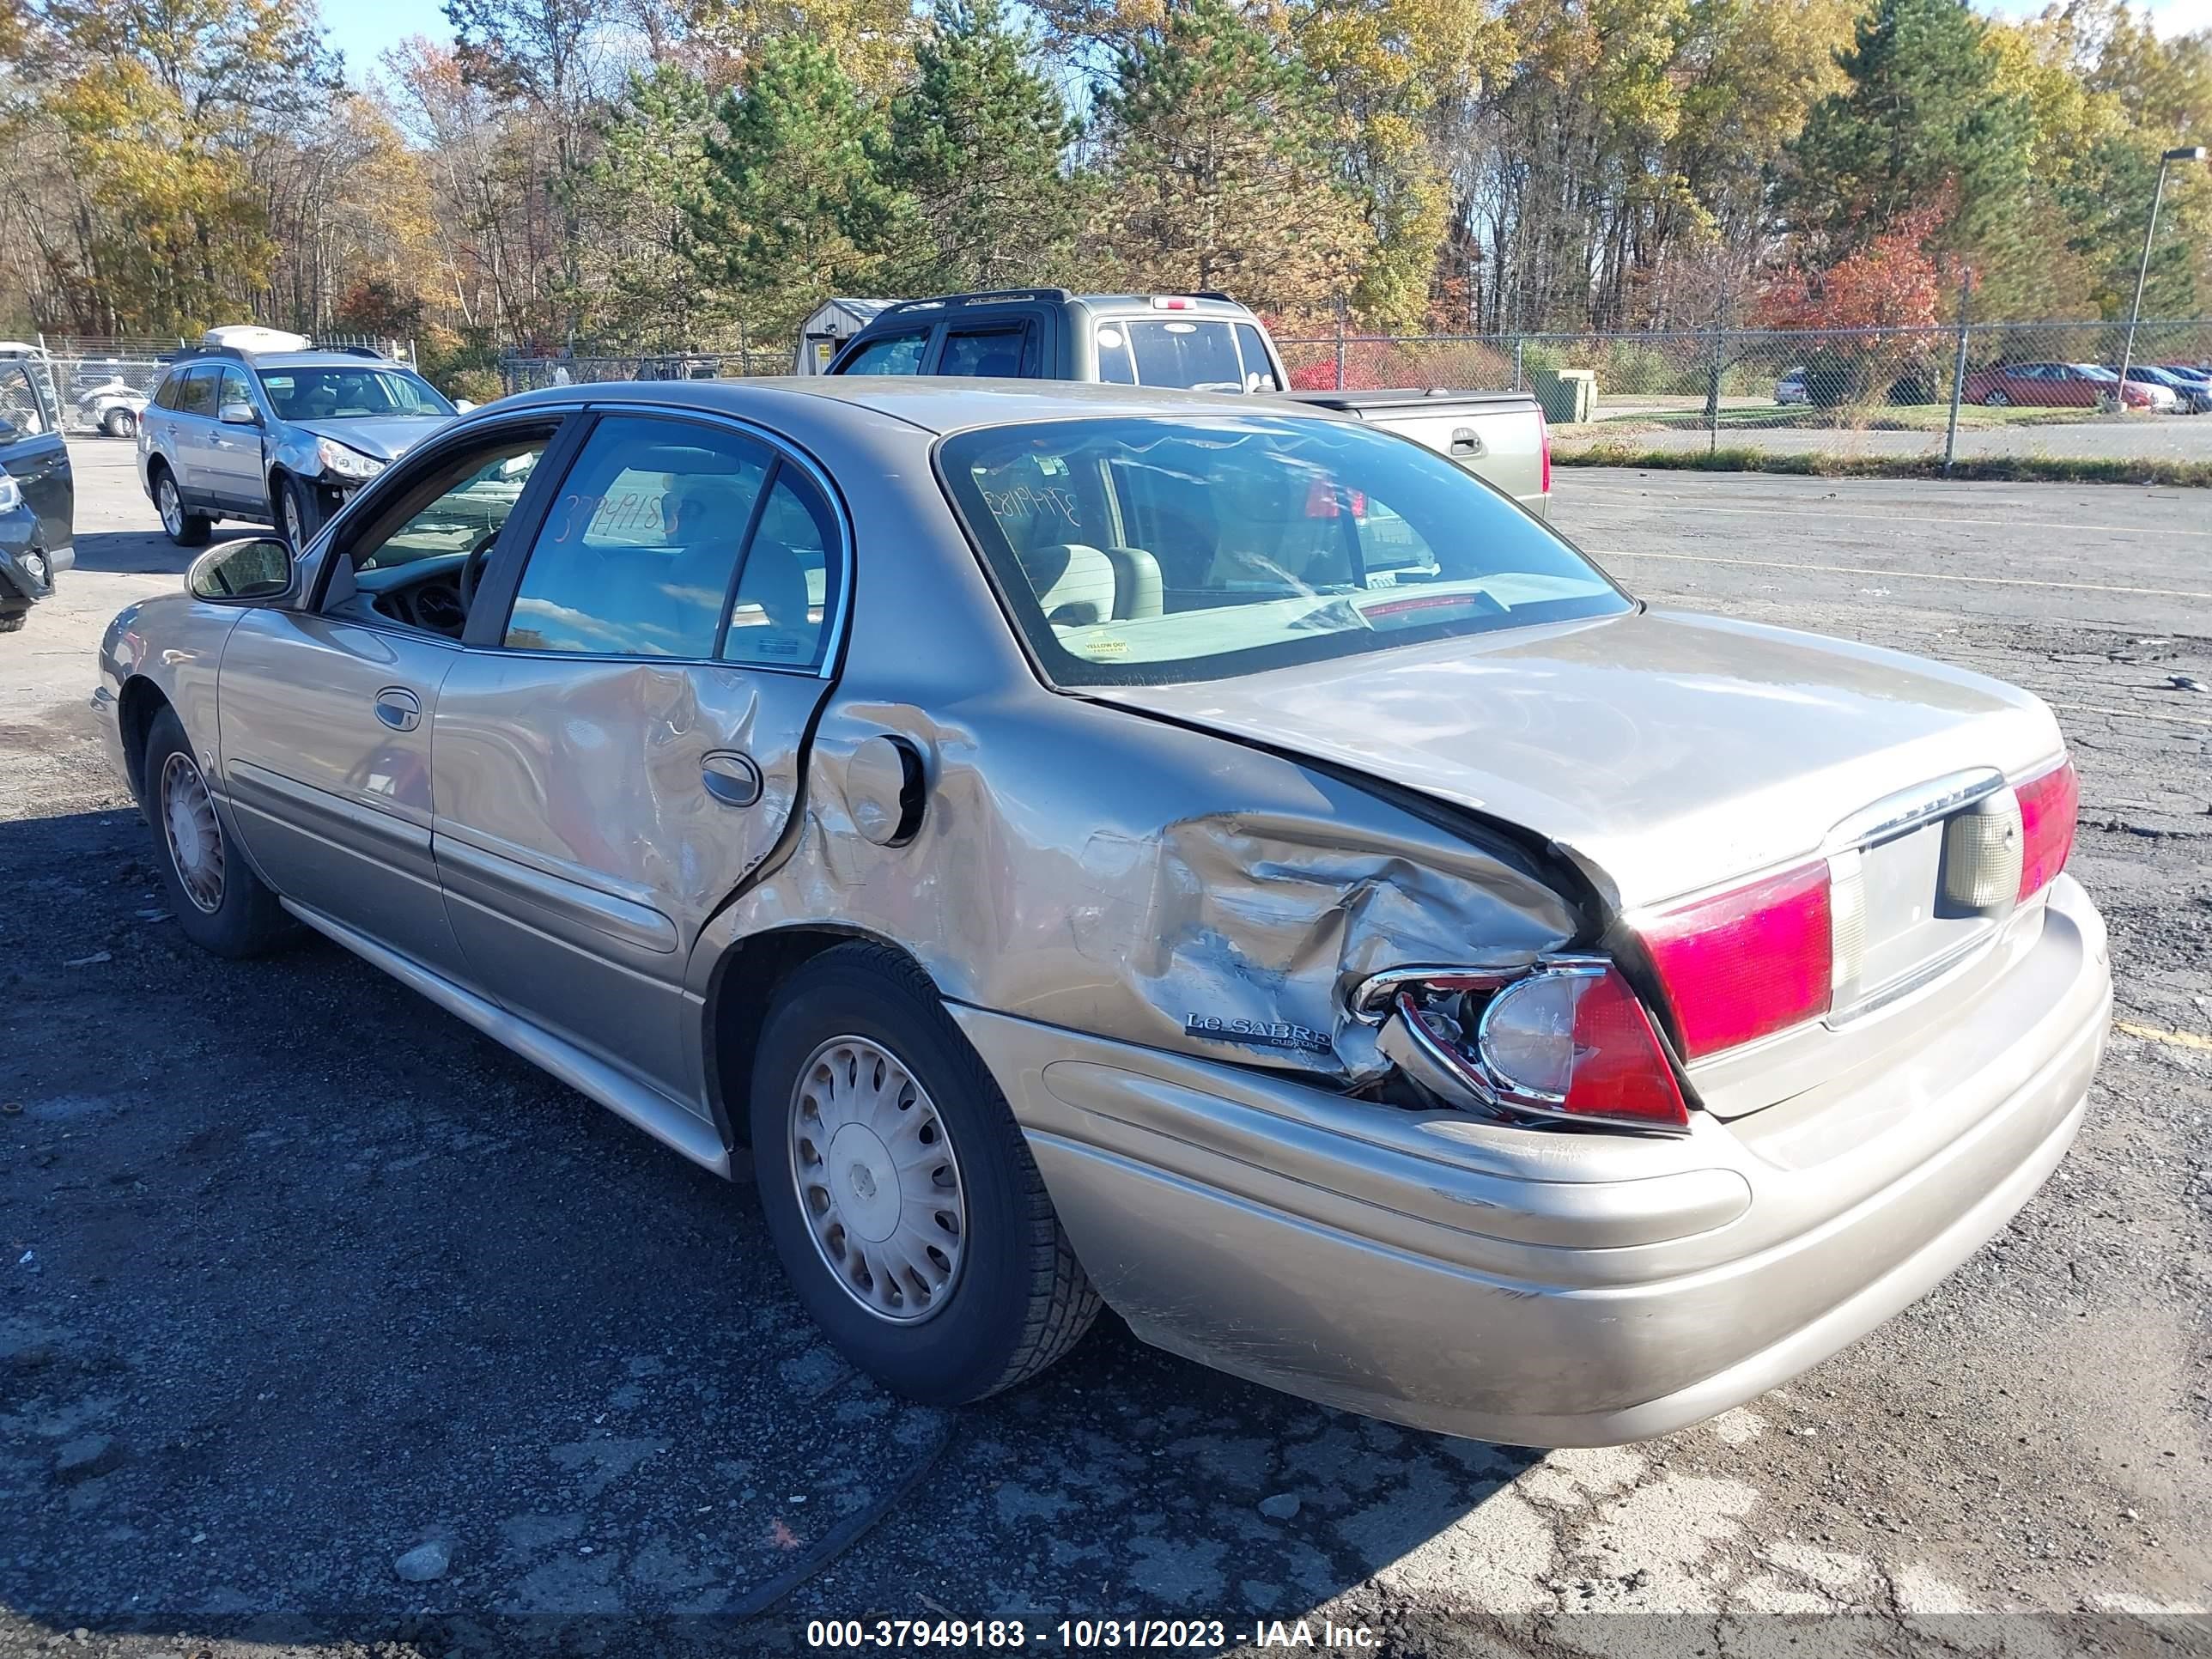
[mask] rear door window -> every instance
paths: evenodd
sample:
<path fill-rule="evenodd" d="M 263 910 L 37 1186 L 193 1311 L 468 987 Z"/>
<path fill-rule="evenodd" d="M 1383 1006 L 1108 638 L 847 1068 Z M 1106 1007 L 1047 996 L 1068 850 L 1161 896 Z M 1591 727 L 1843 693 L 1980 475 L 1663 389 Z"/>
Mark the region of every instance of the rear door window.
<path fill-rule="evenodd" d="M 925 329 L 906 333 L 884 336 L 864 343 L 838 373 L 854 375 L 918 374 L 930 331 Z"/>
<path fill-rule="evenodd" d="M 42 401 L 27 369 L 18 363 L 0 367 L 0 416 L 15 426 L 18 438 L 42 434 L 50 429 Z"/>
<path fill-rule="evenodd" d="M 1024 324 L 983 330 L 950 332 L 945 343 L 937 371 L 939 374 L 993 378 L 1034 378 L 1039 370 L 1033 330 Z"/>
<path fill-rule="evenodd" d="M 216 370 L 209 367 L 197 367 L 188 371 L 182 386 L 177 408 L 179 414 L 212 417 L 216 413 Z"/>
<path fill-rule="evenodd" d="M 587 439 L 529 552 L 503 640 L 513 649 L 605 655 L 712 659 L 716 653 L 732 582 L 774 454 L 764 446 L 722 428 L 647 416 L 603 418 Z"/>

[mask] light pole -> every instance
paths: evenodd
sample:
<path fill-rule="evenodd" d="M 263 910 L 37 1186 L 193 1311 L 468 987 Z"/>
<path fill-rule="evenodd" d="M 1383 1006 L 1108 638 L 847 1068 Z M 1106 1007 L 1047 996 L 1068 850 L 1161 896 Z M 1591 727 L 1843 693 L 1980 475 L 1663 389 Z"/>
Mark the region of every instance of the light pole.
<path fill-rule="evenodd" d="M 2175 148 L 2162 153 L 2124 348 L 2118 395 L 2119 410 L 2124 416 L 2126 410 L 2125 392 L 2132 363 L 2132 351 L 2161 200 L 2167 164 L 2177 161 L 2204 161 L 2211 152 L 2204 146 Z"/>

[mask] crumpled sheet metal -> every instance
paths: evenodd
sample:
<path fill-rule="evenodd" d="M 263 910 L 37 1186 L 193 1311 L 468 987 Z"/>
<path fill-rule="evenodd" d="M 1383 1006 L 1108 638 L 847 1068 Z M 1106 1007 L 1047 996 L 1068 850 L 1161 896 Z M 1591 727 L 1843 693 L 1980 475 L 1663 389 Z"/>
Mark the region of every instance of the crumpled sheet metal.
<path fill-rule="evenodd" d="M 827 712 L 817 733 L 801 824 L 782 861 L 722 920 L 732 937 L 805 922 L 859 928 L 907 948 L 951 999 L 1109 1037 L 1315 1075 L 1353 1086 L 1389 1072 L 1371 1028 L 1349 1017 L 1346 994 L 1365 975 L 1392 966 L 1536 955 L 1565 945 L 1577 932 L 1575 912 L 1510 850 L 1475 846 L 1347 784 L 1221 738 L 1062 698 L 983 708 L 965 723 L 930 720 L 911 705 L 845 703 Z M 920 831 L 905 847 L 879 848 L 859 833 L 845 764 L 867 737 L 889 730 L 902 734 L 922 756 L 928 784 Z"/>

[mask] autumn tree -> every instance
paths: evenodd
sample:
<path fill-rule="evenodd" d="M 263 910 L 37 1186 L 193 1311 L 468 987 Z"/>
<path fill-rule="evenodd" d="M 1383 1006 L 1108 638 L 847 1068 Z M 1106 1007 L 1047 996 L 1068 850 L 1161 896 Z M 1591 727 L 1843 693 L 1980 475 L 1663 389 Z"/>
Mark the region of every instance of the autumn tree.
<path fill-rule="evenodd" d="M 1061 168 L 1061 154 L 1079 131 L 1057 94 L 1030 63 L 1030 41 L 1007 20 L 1000 0 L 939 0 L 933 29 L 915 49 L 914 80 L 892 102 L 881 171 L 888 185 L 912 198 L 911 228 L 894 275 L 904 289 L 919 292 L 986 289 L 1071 278 L 1084 191 Z"/>
<path fill-rule="evenodd" d="M 1348 303 L 1376 241 L 1358 201 L 1331 168 L 1328 111 L 1311 74 L 1261 28 L 1221 0 L 1194 0 L 1170 13 L 1157 39 L 1140 36 L 1121 52 L 1113 84 L 1099 96 L 1108 155 L 1097 252 L 1101 263 L 1139 289 L 1224 289 L 1273 314 L 1295 316 L 1328 312 Z"/>

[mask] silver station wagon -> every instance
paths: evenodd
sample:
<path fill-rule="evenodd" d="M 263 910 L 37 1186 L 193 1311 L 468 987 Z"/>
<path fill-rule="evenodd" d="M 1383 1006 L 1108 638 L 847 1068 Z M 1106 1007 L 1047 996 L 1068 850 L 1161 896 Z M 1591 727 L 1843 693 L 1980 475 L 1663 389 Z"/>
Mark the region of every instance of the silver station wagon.
<path fill-rule="evenodd" d="M 183 931 L 221 955 L 256 951 L 305 922 L 704 1166 L 755 1176 L 770 1234 L 803 1303 L 854 1364 L 911 1399 L 968 1401 L 1040 1372 L 1109 1304 L 1146 1341 L 1310 1399 L 1438 1431 L 1535 1445 L 1618 1443 L 1684 1426 L 1780 1383 L 1905 1306 L 2005 1224 L 2053 1169 L 2079 1127 L 2111 1005 L 2105 930 L 2066 864 L 2077 790 L 2058 726 L 2033 696 L 1937 663 L 1763 626 L 1648 610 L 1554 532 L 1443 457 L 1352 420 L 1198 394 L 1032 382 L 818 379 L 564 388 L 501 402 L 446 428 L 383 472 L 295 556 L 276 540 L 233 542 L 201 556 L 182 594 L 134 605 L 106 633 L 93 703 L 149 822 Z"/>

